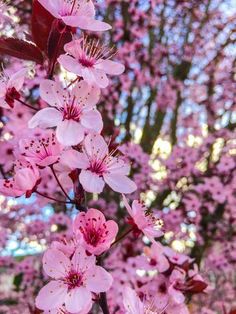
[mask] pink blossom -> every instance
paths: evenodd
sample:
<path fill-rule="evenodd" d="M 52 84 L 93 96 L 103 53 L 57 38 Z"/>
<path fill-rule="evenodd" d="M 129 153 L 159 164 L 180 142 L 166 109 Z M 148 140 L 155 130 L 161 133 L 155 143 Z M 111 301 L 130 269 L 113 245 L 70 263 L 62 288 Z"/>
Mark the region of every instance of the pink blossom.
<path fill-rule="evenodd" d="M 38 182 L 40 178 L 39 176 L 39 172 L 36 166 L 30 163 L 22 161 L 17 161 L 16 164 L 15 169 L 15 173 L 13 177 L 8 179 L 1 179 L 0 182 L 0 191 L 3 195 L 8 196 L 18 197 L 23 195 L 26 194 L 26 196 L 30 196 Z"/>
<path fill-rule="evenodd" d="M 19 147 L 20 145 L 20 151 L 27 161 L 32 162 L 41 167 L 45 167 L 53 164 L 58 161 L 61 151 L 61 147 L 59 143 L 58 143 L 54 133 L 53 132 L 40 138 L 39 139 L 35 138 L 24 139 L 20 140 Z"/>
<path fill-rule="evenodd" d="M 135 233 L 142 233 L 148 237 L 152 242 L 156 242 L 154 238 L 163 236 L 163 232 L 160 230 L 162 226 L 162 223 L 160 219 L 155 215 L 150 212 L 148 212 L 148 210 L 144 205 L 143 203 L 137 200 L 134 200 L 131 208 L 125 196 L 123 194 L 123 198 L 124 204 L 128 212 L 131 217 L 131 221 L 130 219 L 129 222 L 133 227 Z"/>
<path fill-rule="evenodd" d="M 144 314 L 145 312 L 144 305 L 141 301 L 137 294 L 134 290 L 127 286 L 126 286 L 123 292 L 123 302 L 126 312 L 124 313 L 129 314 Z M 151 314 L 151 312 L 149 313 Z"/>
<path fill-rule="evenodd" d="M 112 276 L 100 266 L 96 266 L 95 262 L 96 260 L 94 256 L 87 256 L 84 248 L 78 246 L 71 260 L 59 250 L 53 249 L 48 249 L 45 253 L 43 259 L 43 264 L 44 270 L 48 276 L 54 279 L 41 289 L 36 299 L 36 306 L 40 309 L 45 310 L 53 310 L 65 305 L 66 310 L 71 313 L 88 313 L 92 306 L 92 299 L 93 293 L 105 292 L 109 290 L 112 283 Z"/>
<path fill-rule="evenodd" d="M 176 265 L 182 265 L 186 262 L 189 261 L 193 261 L 192 259 L 185 255 L 177 252 L 172 249 L 172 248 L 165 246 L 164 249 L 164 253 L 166 257 L 167 257 L 170 262 Z"/>
<path fill-rule="evenodd" d="M 40 3 L 55 17 L 62 20 L 66 25 L 73 27 L 78 27 L 85 30 L 96 31 L 105 31 L 111 29 L 110 25 L 104 22 L 95 19 L 95 10 L 93 2 L 90 0 L 39 0 Z"/>
<path fill-rule="evenodd" d="M 38 126 L 44 128 L 52 127 L 56 126 L 56 135 L 59 142 L 65 145 L 78 145 L 84 138 L 86 130 L 90 129 L 99 132 L 102 130 L 103 124 L 100 113 L 94 108 L 99 99 L 100 93 L 99 89 L 93 86 L 89 86 L 85 81 L 81 81 L 75 86 L 71 92 L 63 89 L 60 84 L 49 80 L 45 80 L 41 83 L 40 90 L 40 96 L 52 107 L 48 108 L 45 108 L 36 113 L 29 122 L 29 127 L 34 128 Z"/>
<path fill-rule="evenodd" d="M 77 215 L 74 222 L 73 229 L 79 240 L 82 240 L 81 243 L 85 248 L 86 250 L 92 254 L 99 255 L 109 249 L 118 232 L 118 226 L 116 222 L 112 220 L 106 221 L 105 217 L 101 211 L 91 208 L 86 212 L 86 213 L 82 212 Z"/>
<path fill-rule="evenodd" d="M 22 69 L 13 74 L 9 77 L 6 74 L 0 78 L 0 107 L 8 109 L 14 107 L 14 103 L 15 99 L 19 99 L 20 98 L 20 94 L 19 92 L 23 86 L 27 70 L 28 69 Z"/>
<path fill-rule="evenodd" d="M 100 193 L 104 190 L 105 181 L 114 191 L 122 193 L 131 193 L 136 190 L 136 186 L 134 182 L 127 177 L 130 169 L 129 165 L 124 162 L 123 160 L 118 157 L 113 157 L 114 152 L 109 153 L 108 146 L 104 140 L 102 136 L 94 133 L 89 133 L 86 137 L 84 141 L 84 149 L 83 153 L 77 152 L 77 160 L 73 156 L 74 162 L 71 159 L 70 166 L 74 168 L 82 169 L 80 174 L 79 179 L 85 191 L 92 193 Z M 67 154 L 65 152 L 64 156 Z M 67 165 L 69 164 L 68 160 Z"/>
<path fill-rule="evenodd" d="M 170 265 L 167 258 L 165 257 L 164 252 L 164 247 L 159 243 L 157 242 L 152 244 L 151 248 L 148 248 L 148 246 L 145 250 L 146 255 L 148 256 L 150 260 L 149 261 L 150 265 L 154 267 L 154 269 L 157 269 L 160 273 L 164 272 L 169 269 Z"/>
<path fill-rule="evenodd" d="M 185 271 L 179 268 L 175 268 L 172 272 L 169 281 L 170 279 L 170 285 L 168 289 L 168 291 L 175 303 L 180 304 L 184 303 L 185 299 L 185 298 L 184 294 L 178 289 L 184 284 L 185 279 L 185 275 L 186 275 Z"/>
<path fill-rule="evenodd" d="M 117 62 L 112 61 L 109 59 L 113 56 L 113 51 L 106 47 L 101 46 L 98 40 L 90 40 L 87 38 L 80 39 L 74 40 L 69 43 L 65 45 L 64 49 L 69 54 L 65 55 L 61 55 L 58 59 L 59 63 L 68 71 L 73 73 L 81 77 L 89 83 L 91 84 L 95 84 L 101 88 L 105 88 L 109 85 L 109 81 L 106 74 L 113 75 L 119 75 L 123 73 L 125 69 L 123 65 Z"/>

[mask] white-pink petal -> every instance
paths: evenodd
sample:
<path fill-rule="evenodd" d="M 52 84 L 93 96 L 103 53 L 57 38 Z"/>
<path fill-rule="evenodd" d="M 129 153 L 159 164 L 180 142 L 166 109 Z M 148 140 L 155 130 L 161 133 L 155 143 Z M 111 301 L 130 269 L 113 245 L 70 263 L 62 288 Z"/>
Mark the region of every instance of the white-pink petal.
<path fill-rule="evenodd" d="M 78 246 L 72 258 L 71 264 L 72 262 L 73 269 L 79 273 L 81 272 L 86 274 L 87 271 L 91 271 L 89 270 L 94 267 L 96 260 L 95 256 L 91 255 L 89 256 L 87 255 L 85 250 L 82 246 Z"/>
<path fill-rule="evenodd" d="M 58 13 L 60 9 L 61 1 L 55 0 L 38 0 L 39 3 L 48 11 L 55 17 L 58 18 L 60 17 Z"/>
<path fill-rule="evenodd" d="M 84 129 L 80 123 L 73 120 L 64 120 L 57 125 L 56 134 L 58 141 L 62 144 L 66 146 L 70 146 L 79 144 L 80 143 L 81 143 L 84 138 Z"/>
<path fill-rule="evenodd" d="M 99 88 L 95 85 L 91 85 L 87 82 L 84 80 L 83 80 L 78 83 L 75 86 L 71 92 L 72 97 L 72 99 L 74 95 L 78 101 L 82 102 L 85 106 L 85 108 L 86 110 L 91 109 L 98 103 L 100 96 L 101 93 Z"/>
<path fill-rule="evenodd" d="M 85 111 L 81 114 L 81 124 L 86 128 L 91 129 L 99 133 L 102 131 L 103 127 L 103 122 L 102 117 L 98 110 L 94 109 L 93 110 Z"/>
<path fill-rule="evenodd" d="M 85 191 L 92 193 L 100 193 L 103 191 L 105 183 L 102 177 L 101 177 L 95 173 L 92 172 L 88 170 L 82 170 L 79 176 L 80 183 L 81 183 Z"/>
<path fill-rule="evenodd" d="M 105 292 L 109 290 L 113 282 L 113 279 L 111 275 L 103 268 L 99 266 L 95 266 L 91 271 L 89 274 L 89 278 L 87 280 L 87 288 L 91 291 L 96 293 Z"/>
<path fill-rule="evenodd" d="M 45 128 L 54 127 L 58 125 L 62 120 L 62 115 L 57 109 L 53 108 L 44 108 L 36 113 L 30 120 L 28 123 L 28 127 L 31 128 L 37 128 L 35 127 Z"/>
<path fill-rule="evenodd" d="M 86 30 L 99 32 L 106 31 L 112 28 L 111 27 L 108 23 L 107 25 L 107 23 L 84 16 L 63 16 L 62 19 L 64 22 L 66 24 L 73 27 L 78 27 L 81 29 Z"/>
<path fill-rule="evenodd" d="M 103 159 L 108 153 L 108 147 L 104 139 L 101 135 L 93 133 L 91 133 L 87 135 L 84 141 L 86 152 L 90 157 L 94 157 L 95 156 L 99 159 Z"/>
<path fill-rule="evenodd" d="M 144 306 L 143 304 L 134 290 L 127 286 L 124 288 L 123 295 L 123 302 L 126 312 L 124 313 L 129 314 L 144 314 Z"/>
<path fill-rule="evenodd" d="M 80 313 L 80 311 L 84 311 L 90 309 L 92 305 L 92 296 L 90 291 L 89 291 L 84 287 L 80 287 L 70 290 L 66 296 L 65 301 L 65 306 L 66 310 L 70 313 Z"/>
<path fill-rule="evenodd" d="M 69 169 L 73 170 L 78 168 L 79 169 L 87 169 L 89 166 L 89 161 L 86 155 L 77 151 L 73 149 L 71 149 L 62 153 L 61 158 L 61 163 L 67 167 Z"/>
<path fill-rule="evenodd" d="M 104 174 L 103 177 L 106 183 L 116 192 L 127 194 L 133 193 L 137 188 L 136 184 L 130 179 L 126 176 L 121 174 L 114 173 L 106 173 L 108 174 Z"/>
<path fill-rule="evenodd" d="M 42 310 L 46 310 L 55 309 L 59 308 L 64 302 L 67 294 L 67 287 L 63 282 L 57 281 L 51 281 L 45 286 L 40 290 L 38 295 L 36 298 L 36 307 Z"/>
<path fill-rule="evenodd" d="M 22 87 L 24 83 L 25 77 L 27 73 L 28 70 L 24 68 L 22 69 L 11 75 L 11 76 L 8 82 L 7 86 L 8 88 L 15 87 L 15 88 L 18 92 Z"/>
<path fill-rule="evenodd" d="M 61 55 L 58 59 L 58 61 L 66 70 L 79 76 L 82 76 L 82 67 L 78 62 L 77 60 L 72 57 L 67 55 Z"/>
<path fill-rule="evenodd" d="M 104 70 L 98 69 L 94 69 L 96 68 L 92 69 L 91 70 L 92 74 L 93 73 L 94 78 L 94 82 L 101 88 L 106 88 L 109 84 L 109 80 Z"/>
<path fill-rule="evenodd" d="M 125 70 L 125 68 L 123 64 L 110 60 L 101 60 L 103 59 L 99 60 L 98 61 L 95 66 L 97 70 L 98 69 L 102 70 L 106 73 L 110 75 L 121 75 Z"/>
<path fill-rule="evenodd" d="M 61 84 L 57 82 L 50 80 L 43 80 L 40 85 L 40 95 L 43 100 L 47 102 L 50 106 L 59 107 L 63 107 L 64 103 L 64 101 L 68 96 L 68 92 L 62 88 Z"/>
<path fill-rule="evenodd" d="M 71 263 L 67 256 L 60 251 L 56 249 L 49 249 L 44 253 L 43 260 L 43 268 L 46 274 L 51 277 L 55 279 L 64 278 L 70 269 L 71 265 Z"/>

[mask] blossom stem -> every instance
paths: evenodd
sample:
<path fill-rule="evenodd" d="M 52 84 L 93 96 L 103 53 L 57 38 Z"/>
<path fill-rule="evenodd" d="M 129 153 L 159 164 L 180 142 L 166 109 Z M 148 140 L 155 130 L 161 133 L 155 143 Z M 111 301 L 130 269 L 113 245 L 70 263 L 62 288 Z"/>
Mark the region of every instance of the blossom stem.
<path fill-rule="evenodd" d="M 35 193 L 41 196 L 50 200 L 52 200 L 59 203 L 66 204 L 70 204 L 73 202 L 69 201 L 62 201 L 47 195 L 38 191 L 35 191 Z"/>
<path fill-rule="evenodd" d="M 100 295 L 99 304 L 103 312 L 103 314 L 110 314 L 108 306 L 107 301 L 106 293 L 104 292 L 100 293 Z"/>
<path fill-rule="evenodd" d="M 130 233 L 133 231 L 133 228 L 128 229 L 124 234 L 123 234 L 115 240 L 116 241 L 112 243 L 111 247 L 118 243 L 120 241 L 124 238 Z"/>
<path fill-rule="evenodd" d="M 68 86 L 65 87 L 65 89 L 67 89 L 73 85 L 73 84 L 77 82 L 77 80 L 79 80 L 78 76 L 77 78 L 70 82 Z"/>
<path fill-rule="evenodd" d="M 20 99 L 15 99 L 23 105 L 35 111 L 38 111 L 38 109 L 26 103 Z"/>
<path fill-rule="evenodd" d="M 52 64 L 50 65 L 49 70 L 48 79 L 52 79 L 54 71 L 55 66 L 57 61 L 58 53 L 60 49 L 61 44 L 65 30 L 65 29 L 64 27 L 63 31 L 60 32 L 60 35 L 58 40 L 56 44 L 55 52 L 52 60 Z M 53 25 L 55 25 L 54 23 Z M 58 27 L 58 24 L 57 25 Z"/>
<path fill-rule="evenodd" d="M 60 182 L 57 176 L 53 167 L 53 165 L 50 166 L 50 167 L 52 171 L 53 175 L 57 182 L 60 188 L 66 197 L 67 198 L 71 201 L 70 202 L 74 203 L 73 201 L 67 193 Z"/>

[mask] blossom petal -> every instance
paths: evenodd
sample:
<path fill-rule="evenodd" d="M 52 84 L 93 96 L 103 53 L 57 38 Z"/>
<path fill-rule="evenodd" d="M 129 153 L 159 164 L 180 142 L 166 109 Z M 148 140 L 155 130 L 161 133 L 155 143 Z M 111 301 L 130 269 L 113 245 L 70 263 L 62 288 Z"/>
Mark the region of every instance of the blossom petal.
<path fill-rule="evenodd" d="M 143 314 L 144 312 L 144 306 L 143 304 L 134 290 L 127 286 L 124 288 L 123 297 L 123 303 L 125 308 L 127 312 L 125 313 L 130 314 Z"/>
<path fill-rule="evenodd" d="M 48 11 L 55 17 L 58 18 L 60 17 L 58 13 L 58 12 L 60 8 L 60 4 L 61 2 L 57 0 L 38 0 L 39 3 Z"/>
<path fill-rule="evenodd" d="M 110 172 L 124 175 L 128 175 L 130 171 L 130 165 L 128 164 L 123 160 L 119 158 L 115 157 L 110 157 L 110 161 L 108 165 L 108 168 Z"/>
<path fill-rule="evenodd" d="M 60 281 L 51 281 L 45 286 L 40 290 L 38 295 L 36 298 L 36 304 L 37 308 L 44 310 L 47 310 L 59 308 L 64 302 L 67 294 L 67 286 Z"/>
<path fill-rule="evenodd" d="M 89 167 L 89 163 L 88 159 L 86 155 L 77 151 L 73 149 L 71 149 L 62 153 L 61 158 L 61 163 L 67 167 L 72 170 L 79 168 L 80 169 L 85 169 Z"/>
<path fill-rule="evenodd" d="M 35 167 L 35 171 L 30 168 L 22 168 L 24 169 L 19 169 L 16 173 L 14 178 L 15 180 L 15 185 L 17 189 L 24 191 L 32 190 L 34 187 L 39 177 L 39 175 L 38 170 L 37 172 Z"/>
<path fill-rule="evenodd" d="M 122 195 L 124 204 L 127 210 L 131 217 L 132 217 L 134 213 L 133 214 L 133 210 L 129 204 L 127 199 L 124 194 Z"/>
<path fill-rule="evenodd" d="M 85 105 L 85 109 L 91 109 L 98 103 L 100 96 L 101 93 L 99 88 L 95 85 L 87 84 L 89 83 L 84 80 L 83 80 L 76 84 L 76 85 L 71 92 L 72 96 L 75 96 L 77 101 L 80 102 L 81 102 Z"/>
<path fill-rule="evenodd" d="M 41 98 L 45 101 L 51 106 L 59 107 L 63 107 L 63 104 L 66 97 L 68 97 L 68 92 L 63 89 L 60 83 L 50 80 L 43 80 L 40 85 L 40 94 Z"/>
<path fill-rule="evenodd" d="M 68 312 L 73 313 L 80 313 L 82 310 L 84 314 L 84 311 L 90 309 L 92 305 L 92 296 L 90 291 L 83 287 L 79 287 L 71 290 L 69 292 L 66 296 L 65 301 L 65 307 Z"/>
<path fill-rule="evenodd" d="M 109 231 L 106 237 L 107 241 L 108 239 L 112 240 L 115 240 L 116 237 L 119 229 L 118 226 L 116 222 L 112 220 L 108 220 L 106 223 L 107 229 Z"/>
<path fill-rule="evenodd" d="M 92 193 L 100 193 L 103 191 L 105 183 L 104 184 L 104 180 L 95 173 L 92 172 L 88 170 L 82 170 L 79 176 L 80 183 L 81 183 L 85 191 Z"/>
<path fill-rule="evenodd" d="M 184 303 L 185 298 L 182 292 L 177 290 L 172 286 L 174 285 L 171 285 L 168 289 L 169 294 L 170 294 L 174 301 L 178 304 Z"/>
<path fill-rule="evenodd" d="M 96 156 L 99 159 L 103 159 L 108 153 L 108 147 L 104 139 L 101 135 L 93 133 L 91 133 L 86 136 L 84 143 L 87 154 L 92 157 Z"/>
<path fill-rule="evenodd" d="M 93 69 L 90 71 L 92 71 L 94 78 L 96 84 L 101 88 L 105 88 L 109 85 L 109 81 L 106 74 L 104 70 L 97 69 Z"/>
<path fill-rule="evenodd" d="M 78 27 L 81 29 L 86 30 L 99 32 L 106 31 L 111 29 L 111 26 L 108 24 L 107 23 L 84 16 L 66 16 L 62 17 L 62 19 L 66 25 L 68 25 L 72 27 Z"/>
<path fill-rule="evenodd" d="M 28 70 L 24 68 L 22 69 L 11 75 L 11 76 L 7 85 L 8 85 L 8 88 L 15 87 L 15 88 L 18 92 L 22 87 L 24 83 L 25 77 L 27 73 Z"/>
<path fill-rule="evenodd" d="M 113 174 L 104 174 L 103 176 L 106 183 L 115 191 L 121 193 L 130 194 L 128 193 L 133 193 L 137 188 L 136 184 L 130 179 L 124 175 L 115 173 Z"/>
<path fill-rule="evenodd" d="M 73 120 L 65 120 L 59 123 L 57 127 L 56 134 L 58 141 L 62 144 L 66 146 L 70 146 L 79 144 L 84 138 L 84 129 L 81 125 L 81 124 Z"/>
<path fill-rule="evenodd" d="M 58 59 L 58 61 L 66 70 L 79 76 L 82 76 L 82 68 L 80 64 L 73 57 L 66 55 L 61 55 Z"/>
<path fill-rule="evenodd" d="M 98 61 L 99 62 L 95 65 L 96 69 L 98 69 L 102 70 L 106 73 L 110 75 L 121 75 L 125 70 L 125 66 L 122 64 L 114 61 L 108 60 L 101 60 L 100 62 Z"/>
<path fill-rule="evenodd" d="M 44 108 L 36 113 L 31 119 L 28 123 L 28 127 L 30 128 L 34 128 L 38 127 L 42 128 L 55 127 L 59 123 L 62 121 L 62 116 L 60 112 L 54 108 Z"/>
<path fill-rule="evenodd" d="M 89 273 L 89 277 L 87 280 L 87 286 L 89 290 L 96 293 L 105 292 L 109 290 L 112 284 L 113 280 L 112 276 L 103 268 L 99 266 L 95 266 L 93 270 Z"/>
<path fill-rule="evenodd" d="M 96 259 L 95 256 L 91 255 L 89 256 L 87 255 L 85 250 L 82 246 L 78 246 L 72 258 L 72 260 L 71 262 L 73 266 L 73 269 L 78 272 L 82 272 L 84 273 L 88 271 L 95 266 Z"/>
<path fill-rule="evenodd" d="M 81 115 L 81 124 L 85 127 L 89 129 L 91 129 L 99 133 L 102 131 L 103 127 L 103 122 L 102 117 L 99 111 L 95 109 L 92 110 L 83 112 Z"/>
<path fill-rule="evenodd" d="M 58 279 L 64 277 L 69 270 L 71 266 L 71 263 L 67 256 L 62 253 L 62 252 L 56 249 L 49 249 L 44 253 L 43 260 L 43 267 L 46 274 L 51 277 L 55 279 Z"/>

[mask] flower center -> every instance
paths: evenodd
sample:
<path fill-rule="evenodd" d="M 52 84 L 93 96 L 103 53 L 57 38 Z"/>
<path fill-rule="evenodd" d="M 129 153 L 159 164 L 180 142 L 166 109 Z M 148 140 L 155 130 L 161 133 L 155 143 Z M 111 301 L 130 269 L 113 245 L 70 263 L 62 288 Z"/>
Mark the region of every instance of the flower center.
<path fill-rule="evenodd" d="M 85 67 L 89 68 L 93 67 L 95 63 L 93 59 L 91 59 L 84 57 L 80 57 L 82 58 L 78 58 L 80 59 L 78 60 L 81 65 Z"/>
<path fill-rule="evenodd" d="M 24 152 L 21 154 L 24 156 L 31 157 L 35 157 L 39 160 L 43 160 L 48 157 L 51 156 L 53 156 L 53 146 L 55 146 L 56 145 L 55 136 L 56 135 L 52 134 L 51 137 L 43 138 L 41 138 L 36 141 L 37 140 L 32 140 L 28 142 L 28 144 L 24 146 Z"/>
<path fill-rule="evenodd" d="M 162 283 L 159 287 L 159 289 L 158 289 L 160 293 L 166 294 L 167 292 L 167 288 L 165 283 Z"/>
<path fill-rule="evenodd" d="M 99 230 L 95 230 L 94 228 L 92 229 L 86 230 L 86 233 L 84 233 L 84 238 L 87 243 L 95 247 L 97 246 L 101 239 L 102 233 L 100 229 Z"/>
<path fill-rule="evenodd" d="M 63 120 L 73 120 L 77 122 L 81 121 L 80 120 L 81 112 L 82 112 L 81 108 L 73 104 L 71 105 L 66 105 L 63 109 L 62 107 L 63 116 Z"/>
<path fill-rule="evenodd" d="M 66 277 L 65 281 L 68 286 L 69 289 L 73 289 L 77 287 L 80 287 L 83 283 L 82 279 L 83 279 L 81 274 L 80 274 L 76 272 L 72 272 Z"/>
<path fill-rule="evenodd" d="M 90 162 L 90 166 L 88 170 L 89 170 L 94 173 L 95 173 L 100 176 L 102 176 L 106 170 L 106 162 L 105 164 L 104 160 L 93 160 Z"/>

